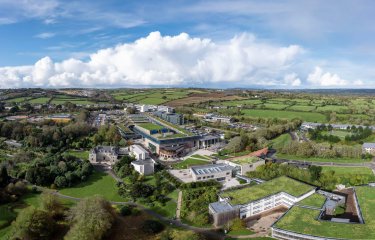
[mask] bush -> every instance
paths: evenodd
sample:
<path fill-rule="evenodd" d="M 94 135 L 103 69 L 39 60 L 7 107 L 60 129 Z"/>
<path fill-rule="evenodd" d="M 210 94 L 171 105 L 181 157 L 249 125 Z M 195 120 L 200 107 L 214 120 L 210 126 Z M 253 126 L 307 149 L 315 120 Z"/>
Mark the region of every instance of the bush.
<path fill-rule="evenodd" d="M 142 227 L 142 231 L 144 231 L 146 233 L 155 234 L 160 232 L 164 230 L 164 225 L 161 223 L 157 221 L 153 220 L 147 220 L 143 223 Z"/>
<path fill-rule="evenodd" d="M 122 206 L 120 210 L 120 214 L 123 216 L 128 216 L 132 214 L 132 208 L 130 206 L 126 205 Z"/>

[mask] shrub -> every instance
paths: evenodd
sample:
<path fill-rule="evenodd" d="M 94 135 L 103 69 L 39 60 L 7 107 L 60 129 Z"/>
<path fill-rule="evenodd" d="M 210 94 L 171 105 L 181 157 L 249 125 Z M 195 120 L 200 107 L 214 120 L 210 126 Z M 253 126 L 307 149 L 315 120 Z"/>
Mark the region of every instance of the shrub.
<path fill-rule="evenodd" d="M 125 205 L 121 207 L 120 212 L 122 216 L 128 216 L 132 214 L 132 208 L 130 206 L 126 205 Z"/>
<path fill-rule="evenodd" d="M 161 223 L 157 221 L 153 220 L 147 220 L 143 223 L 142 227 L 142 231 L 144 231 L 146 233 L 155 234 L 160 232 L 164 230 L 164 225 Z"/>

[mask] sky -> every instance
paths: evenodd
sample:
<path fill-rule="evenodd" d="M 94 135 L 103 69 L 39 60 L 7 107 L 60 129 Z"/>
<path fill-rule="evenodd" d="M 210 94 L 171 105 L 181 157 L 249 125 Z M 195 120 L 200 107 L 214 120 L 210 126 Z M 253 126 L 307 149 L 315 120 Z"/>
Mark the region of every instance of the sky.
<path fill-rule="evenodd" d="M 192 87 L 225 88 L 241 87 L 248 88 L 375 88 L 375 14 L 375 1 L 369 0 L 215 0 L 107 0 L 103 1 L 87 0 L 0 0 L 0 88 L 21 88 L 32 87 L 55 88 L 87 87 L 104 88 L 129 87 Z"/>

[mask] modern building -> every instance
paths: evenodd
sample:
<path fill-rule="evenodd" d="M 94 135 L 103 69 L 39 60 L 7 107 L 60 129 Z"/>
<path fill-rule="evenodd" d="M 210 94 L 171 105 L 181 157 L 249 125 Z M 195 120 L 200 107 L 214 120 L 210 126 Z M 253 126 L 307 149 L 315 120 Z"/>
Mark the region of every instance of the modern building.
<path fill-rule="evenodd" d="M 146 159 L 144 160 L 139 160 L 131 162 L 131 164 L 137 172 L 143 175 L 150 175 L 154 173 L 154 166 L 155 162 L 151 159 Z"/>
<path fill-rule="evenodd" d="M 150 157 L 148 151 L 139 145 L 131 145 L 129 148 L 129 152 L 131 156 L 132 156 L 137 160 L 144 160 Z"/>
<path fill-rule="evenodd" d="M 183 114 L 172 113 L 170 112 L 161 111 L 157 111 L 153 113 L 153 114 L 163 120 L 176 125 L 183 125 L 184 123 L 184 119 Z"/>
<path fill-rule="evenodd" d="M 229 124 L 229 123 L 233 122 L 234 119 L 233 118 L 228 116 L 224 116 L 212 114 L 207 114 L 204 116 L 204 120 L 206 121 L 213 122 L 218 122 L 225 123 Z"/>
<path fill-rule="evenodd" d="M 315 187 L 287 177 L 281 177 L 253 186 L 246 185 L 242 188 L 226 190 L 220 193 L 218 202 L 209 204 L 209 212 L 212 216 L 214 220 L 214 224 L 218 226 L 222 225 L 234 218 L 239 218 L 243 219 L 257 216 L 261 214 L 272 210 L 278 207 L 290 208 L 294 204 L 308 197 L 314 193 L 316 189 Z"/>
<path fill-rule="evenodd" d="M 204 165 L 194 166 L 190 167 L 190 172 L 194 181 L 205 181 L 209 180 L 224 181 L 230 180 L 232 177 L 232 173 L 233 167 L 225 164 L 207 164 L 209 165 Z"/>
<path fill-rule="evenodd" d="M 352 196 L 348 195 L 346 201 L 346 206 L 345 213 L 327 220 L 324 214 L 332 212 L 332 208 L 338 207 L 330 196 L 320 197 L 318 196 L 325 195 L 323 191 L 319 191 L 315 194 L 304 201 L 295 205 L 291 208 L 271 226 L 273 238 L 280 239 L 301 240 L 299 239 L 311 240 L 344 239 L 375 239 L 375 231 L 372 230 L 375 223 L 375 216 L 373 212 L 375 205 L 371 196 L 375 196 L 375 187 L 368 185 L 366 186 L 356 186 L 343 192 L 353 191 Z"/>
<path fill-rule="evenodd" d="M 375 143 L 363 143 L 362 147 L 362 151 L 364 154 L 368 153 L 374 155 L 375 155 Z"/>
<path fill-rule="evenodd" d="M 208 134 L 209 135 L 205 135 L 201 136 L 199 140 L 198 141 L 198 147 L 199 149 L 203 149 L 208 148 L 220 142 L 221 140 L 221 139 L 220 135 Z"/>

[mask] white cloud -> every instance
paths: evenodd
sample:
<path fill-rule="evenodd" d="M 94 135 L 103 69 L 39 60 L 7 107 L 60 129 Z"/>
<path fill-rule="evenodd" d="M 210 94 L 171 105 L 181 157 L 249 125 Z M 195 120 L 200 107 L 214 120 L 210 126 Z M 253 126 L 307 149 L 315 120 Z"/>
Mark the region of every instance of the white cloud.
<path fill-rule="evenodd" d="M 41 33 L 34 36 L 37 38 L 46 39 L 51 38 L 55 36 L 55 33 L 47 32 L 43 32 L 45 33 Z"/>
<path fill-rule="evenodd" d="M 312 73 L 308 74 L 307 81 L 314 86 L 320 86 L 324 87 L 335 86 L 344 86 L 348 85 L 348 81 L 341 78 L 336 74 L 333 74 L 329 72 L 323 72 L 323 70 L 318 66 L 317 66 Z"/>
<path fill-rule="evenodd" d="M 301 81 L 297 74 L 295 73 L 291 73 L 284 76 L 284 82 L 287 87 L 296 87 L 301 85 Z"/>
<path fill-rule="evenodd" d="M 147 37 L 138 39 L 134 42 L 122 44 L 112 48 L 103 49 L 91 55 L 87 61 L 72 58 L 64 61 L 55 63 L 48 57 L 41 59 L 32 66 L 10 67 L 0 68 L 0 87 L 4 88 L 13 87 L 30 87 L 34 86 L 51 87 L 105 86 L 166 85 L 189 85 L 218 82 L 229 82 L 248 86 L 255 85 L 267 85 L 272 78 L 273 84 L 283 84 L 285 79 L 276 80 L 288 71 L 298 55 L 302 53 L 302 48 L 295 45 L 283 47 L 259 42 L 253 35 L 243 34 L 236 36 L 229 41 L 216 43 L 209 39 L 193 38 L 184 33 L 174 36 L 161 36 L 159 32 L 152 32 Z M 296 75 L 290 75 L 285 80 L 297 86 L 300 82 Z"/>

